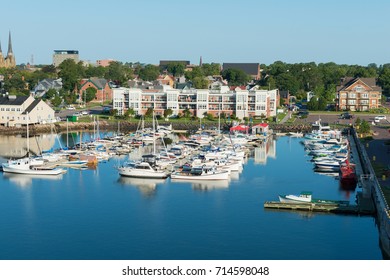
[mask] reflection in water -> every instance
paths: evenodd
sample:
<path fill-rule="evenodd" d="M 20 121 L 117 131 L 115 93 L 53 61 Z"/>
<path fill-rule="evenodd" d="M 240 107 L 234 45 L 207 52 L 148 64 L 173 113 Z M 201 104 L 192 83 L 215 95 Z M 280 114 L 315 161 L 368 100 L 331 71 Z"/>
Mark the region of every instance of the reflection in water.
<path fill-rule="evenodd" d="M 16 174 L 4 172 L 3 177 L 7 179 L 11 182 L 18 186 L 23 188 L 26 187 L 30 187 L 32 184 L 33 180 L 60 180 L 63 178 L 63 174 L 55 175 L 36 175 Z"/>
<path fill-rule="evenodd" d="M 206 180 L 202 180 L 202 181 L 192 183 L 192 188 L 195 190 L 204 191 L 208 191 L 218 189 L 225 189 L 229 187 L 230 180 L 209 180 L 211 181 Z"/>
<path fill-rule="evenodd" d="M 138 178 L 126 177 L 123 176 L 119 177 L 118 181 L 121 185 L 125 185 L 134 186 L 138 188 L 143 195 L 148 197 L 150 196 L 154 196 L 156 192 L 157 185 L 159 184 L 163 184 L 165 181 L 165 179 L 156 179 Z"/>
<path fill-rule="evenodd" d="M 17 136 L 11 135 L 13 136 L 0 136 L 0 156 L 7 158 L 16 158 L 25 156 L 27 153 L 27 138 L 19 135 Z M 29 144 L 30 152 L 37 155 L 41 153 L 41 151 L 50 150 L 54 146 L 57 136 L 54 134 L 47 134 L 43 135 L 39 135 L 29 138 Z M 9 144 L 12 143 L 12 146 Z"/>
<path fill-rule="evenodd" d="M 270 138 L 268 141 L 264 142 L 258 147 L 256 147 L 253 151 L 254 162 L 257 163 L 265 165 L 267 162 L 267 157 L 276 158 L 276 140 Z"/>

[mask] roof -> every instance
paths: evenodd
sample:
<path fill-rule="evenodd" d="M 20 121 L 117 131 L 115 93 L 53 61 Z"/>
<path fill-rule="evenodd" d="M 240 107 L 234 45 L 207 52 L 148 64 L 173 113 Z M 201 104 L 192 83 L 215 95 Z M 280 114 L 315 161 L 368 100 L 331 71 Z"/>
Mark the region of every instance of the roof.
<path fill-rule="evenodd" d="M 253 126 L 252 128 L 255 127 L 265 127 L 263 128 L 270 126 L 266 123 L 260 123 L 258 124 Z"/>
<path fill-rule="evenodd" d="M 1 96 L 0 99 L 0 105 L 11 105 L 18 106 L 23 104 L 29 97 L 30 96 L 12 96 L 6 95 L 8 96 Z"/>
<path fill-rule="evenodd" d="M 186 66 L 190 65 L 190 61 L 180 60 L 160 60 L 160 64 L 158 65 L 163 66 L 168 66 L 168 64 L 173 63 L 181 63 L 185 65 Z"/>
<path fill-rule="evenodd" d="M 223 63 L 223 70 L 230 69 L 238 69 L 243 71 L 247 74 L 252 75 L 257 75 L 259 74 L 260 64 L 258 63 Z"/>
<path fill-rule="evenodd" d="M 103 78 L 91 78 L 87 80 L 83 80 L 86 81 L 80 86 L 84 86 L 86 83 L 90 82 L 94 84 L 98 89 L 103 89 L 107 83 L 107 80 Z"/>
<path fill-rule="evenodd" d="M 250 126 L 244 125 L 238 125 L 236 126 L 232 127 L 231 126 L 230 131 L 248 131 L 249 127 Z"/>
<path fill-rule="evenodd" d="M 368 86 L 373 90 L 382 91 L 382 88 L 376 85 L 376 79 L 374 78 L 362 78 L 356 77 L 358 78 L 350 77 L 345 77 L 347 78 L 343 78 L 340 85 L 336 87 L 338 92 L 347 88 L 353 84 L 359 81 L 359 80 Z"/>
<path fill-rule="evenodd" d="M 37 105 L 41 100 L 42 99 L 35 99 L 22 114 L 26 114 L 31 112 Z"/>

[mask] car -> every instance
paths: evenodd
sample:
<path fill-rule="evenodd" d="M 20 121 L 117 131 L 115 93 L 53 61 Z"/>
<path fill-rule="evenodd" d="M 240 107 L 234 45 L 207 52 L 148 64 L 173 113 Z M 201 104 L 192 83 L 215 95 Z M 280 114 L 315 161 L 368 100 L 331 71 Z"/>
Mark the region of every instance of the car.
<path fill-rule="evenodd" d="M 73 105 L 69 105 L 65 108 L 68 110 L 75 110 L 76 109 Z"/>
<path fill-rule="evenodd" d="M 384 115 L 378 115 L 380 116 L 376 116 L 375 119 L 376 120 L 386 120 L 386 116 Z"/>
<path fill-rule="evenodd" d="M 339 119 L 352 119 L 353 117 L 354 116 L 348 113 L 342 113 L 339 117 Z"/>
<path fill-rule="evenodd" d="M 82 115 L 89 115 L 89 111 L 84 110 L 84 111 L 81 112 Z"/>
<path fill-rule="evenodd" d="M 72 115 L 75 116 L 80 117 L 81 115 L 81 113 L 79 112 L 77 112 Z"/>

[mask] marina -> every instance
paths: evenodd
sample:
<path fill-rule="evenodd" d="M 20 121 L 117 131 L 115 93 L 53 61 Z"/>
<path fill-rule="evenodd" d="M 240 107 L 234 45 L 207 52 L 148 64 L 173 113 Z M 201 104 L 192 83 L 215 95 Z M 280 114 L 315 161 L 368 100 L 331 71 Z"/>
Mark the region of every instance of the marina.
<path fill-rule="evenodd" d="M 337 176 L 327 176 L 314 172 L 313 163 L 302 145 L 299 137 L 284 136 L 270 139 L 257 147 L 251 148 L 244 160 L 242 171 L 231 171 L 228 180 L 187 180 L 134 178 L 119 175 L 117 167 L 127 161 L 135 160 L 153 151 L 152 145 L 135 147 L 128 155 L 113 155 L 108 159 L 99 160 L 97 164 L 84 169 L 65 167 L 67 172 L 55 178 L 36 176 L 13 176 L 6 172 L 1 175 L 0 209 L 4 214 L 0 219 L 3 238 L 0 243 L 3 249 L 0 255 L 1 259 L 383 259 L 381 249 L 378 245 L 378 232 L 373 215 L 331 215 L 315 211 L 280 211 L 275 207 L 266 209 L 264 202 L 272 201 L 282 193 L 299 193 L 303 190 L 311 190 L 319 197 L 333 200 L 349 202 L 348 208 L 352 213 L 357 207 L 356 198 L 360 191 L 359 187 L 344 190 Z M 293 244 L 305 239 L 301 252 L 297 252 Z M 80 143 L 79 136 L 89 140 L 90 134 L 75 135 L 75 143 Z M 59 148 L 59 144 L 54 144 L 54 148 Z M 301 208 L 306 205 L 294 205 Z"/>

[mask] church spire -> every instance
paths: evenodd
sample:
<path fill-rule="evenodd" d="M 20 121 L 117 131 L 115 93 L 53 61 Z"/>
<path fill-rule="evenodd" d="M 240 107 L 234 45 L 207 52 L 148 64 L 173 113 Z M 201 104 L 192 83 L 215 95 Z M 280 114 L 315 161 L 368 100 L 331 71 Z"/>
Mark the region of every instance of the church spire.
<path fill-rule="evenodd" d="M 2 53 L 1 45 L 1 41 L 0 44 L 0 53 Z"/>
<path fill-rule="evenodd" d="M 8 50 L 8 54 L 13 54 L 12 47 L 11 37 L 11 33 L 9 30 L 9 35 Z"/>

